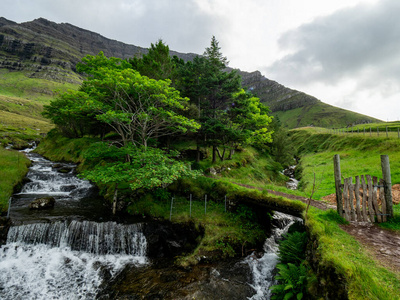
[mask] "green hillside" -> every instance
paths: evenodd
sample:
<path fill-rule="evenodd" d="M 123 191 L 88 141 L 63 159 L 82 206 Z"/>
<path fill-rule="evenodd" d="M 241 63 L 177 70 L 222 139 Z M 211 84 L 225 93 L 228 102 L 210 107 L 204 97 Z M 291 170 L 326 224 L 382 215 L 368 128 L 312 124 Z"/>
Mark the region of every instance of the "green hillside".
<path fill-rule="evenodd" d="M 317 102 L 315 103 L 284 111 L 277 111 L 273 112 L 273 115 L 278 117 L 284 126 L 288 128 L 296 128 L 310 126 L 329 128 L 343 128 L 348 126 L 348 125 L 369 123 L 374 122 L 381 122 L 380 120 L 367 116 L 347 110 L 332 106 L 322 102 Z"/>

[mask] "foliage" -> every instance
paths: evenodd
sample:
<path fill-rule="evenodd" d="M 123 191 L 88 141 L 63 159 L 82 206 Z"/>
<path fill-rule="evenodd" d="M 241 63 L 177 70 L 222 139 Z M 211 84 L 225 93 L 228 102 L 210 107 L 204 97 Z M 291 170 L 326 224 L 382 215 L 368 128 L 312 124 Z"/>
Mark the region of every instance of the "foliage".
<path fill-rule="evenodd" d="M 279 275 L 275 277 L 280 283 L 280 284 L 272 286 L 271 289 L 274 294 L 271 297 L 271 299 L 276 300 L 287 300 L 294 299 L 301 300 L 306 293 L 307 279 L 307 267 L 303 264 L 297 265 L 290 263 L 286 264 L 278 264 L 277 268 L 279 271 Z"/>
<path fill-rule="evenodd" d="M 142 147 L 137 147 L 131 144 L 120 148 L 102 143 L 97 143 L 87 150 L 86 155 L 87 159 L 102 159 L 102 161 L 93 168 L 84 172 L 81 176 L 94 182 L 106 184 L 113 183 L 117 184 L 127 182 L 133 191 L 144 189 L 150 190 L 159 187 L 165 187 L 182 176 L 191 176 L 196 177 L 199 173 L 190 169 L 184 162 L 180 162 L 173 159 L 179 154 L 176 152 L 167 153 L 158 148 L 148 148 L 145 152 Z"/>
<path fill-rule="evenodd" d="M 160 80 L 164 80 L 169 79 L 174 81 L 174 73 L 176 69 L 175 64 L 173 60 L 170 55 L 169 47 L 163 43 L 161 39 L 155 44 L 151 43 L 148 53 L 143 55 L 139 58 L 135 57 L 129 60 L 129 62 L 132 66 L 133 69 L 138 71 L 141 75 L 146 76 L 153 79 Z"/>
<path fill-rule="evenodd" d="M 81 91 L 76 91 L 70 90 L 70 91 L 60 94 L 56 100 L 52 101 L 49 105 L 45 106 L 42 114 L 54 123 L 64 136 L 72 138 L 78 138 L 82 137 L 86 134 L 96 134 L 102 126 L 100 122 L 96 120 L 94 111 L 89 107 L 86 104 L 90 97 L 85 93 Z"/>
<path fill-rule="evenodd" d="M 285 264 L 292 263 L 298 265 L 305 260 L 305 253 L 307 242 L 307 236 L 306 232 L 293 232 L 292 234 L 288 234 L 285 239 L 280 242 L 279 249 L 279 253 L 278 255 L 280 263 Z"/>

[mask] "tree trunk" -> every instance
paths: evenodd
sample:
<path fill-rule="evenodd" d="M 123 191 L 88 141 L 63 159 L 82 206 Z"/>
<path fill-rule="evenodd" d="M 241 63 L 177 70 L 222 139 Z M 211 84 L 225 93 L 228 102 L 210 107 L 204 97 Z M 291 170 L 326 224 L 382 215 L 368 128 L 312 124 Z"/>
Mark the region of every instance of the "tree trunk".
<path fill-rule="evenodd" d="M 234 149 L 230 149 L 230 151 L 228 159 L 231 160 L 233 155 L 235 152 L 235 150 Z"/>
<path fill-rule="evenodd" d="M 221 156 L 221 154 L 218 147 L 216 147 L 216 150 L 219 157 L 221 161 L 224 161 L 225 151 L 226 153 L 226 149 L 225 147 Z"/>
<path fill-rule="evenodd" d="M 196 162 L 199 163 L 200 161 L 200 147 L 197 143 L 196 154 Z"/>
<path fill-rule="evenodd" d="M 116 213 L 117 201 L 118 185 L 119 184 L 116 184 L 113 198 L 112 210 L 112 214 L 115 215 Z"/>
<path fill-rule="evenodd" d="M 216 158 L 217 154 L 216 151 L 217 153 L 217 148 L 216 146 L 212 146 L 212 163 L 216 163 Z"/>

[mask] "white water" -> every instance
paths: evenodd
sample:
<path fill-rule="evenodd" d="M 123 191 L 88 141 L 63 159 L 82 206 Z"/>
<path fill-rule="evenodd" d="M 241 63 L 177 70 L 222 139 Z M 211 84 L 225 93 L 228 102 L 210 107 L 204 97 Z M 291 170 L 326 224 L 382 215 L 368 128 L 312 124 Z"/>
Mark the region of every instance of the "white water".
<path fill-rule="evenodd" d="M 141 224 L 123 225 L 112 222 L 101 223 L 72 221 L 68 226 L 65 222 L 31 224 L 11 227 L 8 234 L 7 244 L 0 249 L 0 299 L 94 299 L 102 280 L 105 272 L 113 275 L 124 266 L 129 263 L 138 265 L 146 263 L 146 255 L 147 245 L 146 240 L 141 231 Z"/>
<path fill-rule="evenodd" d="M 124 266 L 129 263 L 140 264 L 144 264 L 146 261 L 145 257 L 128 255 L 123 254 L 103 255 L 98 256 L 90 253 L 73 251 L 68 247 L 57 247 L 53 248 L 44 244 L 30 245 L 19 242 L 10 243 L 0 249 L 0 299 L 44 299 L 94 299 L 97 291 L 102 281 L 102 273 L 106 270 L 113 275 Z"/>
<path fill-rule="evenodd" d="M 68 211 L 71 216 L 80 215 L 80 219 L 88 214 L 79 215 L 80 211 L 89 210 L 89 214 L 95 215 L 94 209 L 82 206 L 81 202 L 86 203 L 82 199 L 92 186 L 88 181 L 82 180 L 74 176 L 73 171 L 74 165 L 68 164 L 55 164 L 34 153 L 29 149 L 24 151 L 32 162 L 29 172 L 27 176 L 31 181 L 24 186 L 21 192 L 13 198 L 11 208 L 11 218 L 23 223 L 28 217 L 30 224 L 11 227 L 8 233 L 7 244 L 0 247 L 0 299 L 20 300 L 33 299 L 94 299 L 105 276 L 109 278 L 115 274 L 127 264 L 136 264 L 141 265 L 147 263 L 146 255 L 147 243 L 142 231 L 141 224 L 122 225 L 114 222 L 74 221 L 66 222 L 64 215 L 66 209 L 72 207 L 73 212 Z M 47 214 L 42 211 L 30 211 L 27 206 L 35 197 L 45 194 L 56 197 L 56 208 L 49 210 Z M 46 219 L 51 221 L 54 214 L 63 221 L 40 223 L 30 223 Z M 59 172 L 60 168 L 66 168 L 72 170 L 65 173 Z M 101 206 L 101 202 L 95 206 Z"/>
<path fill-rule="evenodd" d="M 255 255 L 251 255 L 245 259 L 245 263 L 248 263 L 253 275 L 253 281 L 251 285 L 257 293 L 248 299 L 255 300 L 261 300 L 270 299 L 271 295 L 269 288 L 275 284 L 272 273 L 278 262 L 278 250 L 279 246 L 277 242 L 284 234 L 286 234 L 289 228 L 296 220 L 301 221 L 301 219 L 292 216 L 277 212 L 275 212 L 273 219 L 279 220 L 280 226 L 274 228 L 271 236 L 265 241 L 263 249 L 265 254 L 260 258 L 256 258 Z"/>
<path fill-rule="evenodd" d="M 31 182 L 25 184 L 20 193 L 20 195 L 29 194 L 42 195 L 40 194 L 55 196 L 66 196 L 75 195 L 82 196 L 83 193 L 89 190 L 92 186 L 89 181 L 83 180 L 73 175 L 73 168 L 76 166 L 72 164 L 62 164 L 63 169 L 64 167 L 72 170 L 67 173 L 60 173 L 55 166 L 59 165 L 61 164 L 55 164 L 44 158 L 29 151 L 26 151 L 26 154 L 33 163 L 28 172 L 27 177 Z"/>

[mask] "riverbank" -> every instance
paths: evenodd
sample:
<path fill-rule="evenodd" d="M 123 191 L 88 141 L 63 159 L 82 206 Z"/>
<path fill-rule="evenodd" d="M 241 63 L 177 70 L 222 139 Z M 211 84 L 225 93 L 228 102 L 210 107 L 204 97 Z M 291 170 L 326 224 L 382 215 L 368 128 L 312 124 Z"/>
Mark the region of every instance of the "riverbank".
<path fill-rule="evenodd" d="M 9 200 L 14 191 L 18 189 L 28 171 L 28 168 L 30 164 L 30 160 L 22 153 L 18 152 L 19 151 L 5 149 L 0 147 L 0 173 L 1 177 L 0 184 L 0 211 L 1 215 L 6 215 L 8 207 Z"/>

